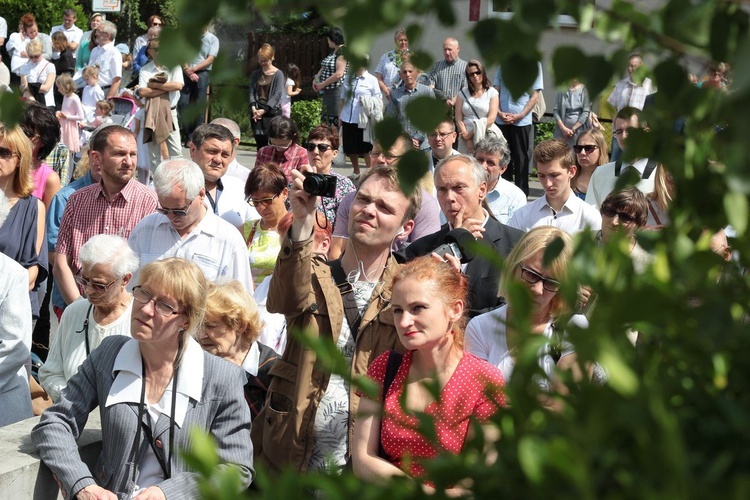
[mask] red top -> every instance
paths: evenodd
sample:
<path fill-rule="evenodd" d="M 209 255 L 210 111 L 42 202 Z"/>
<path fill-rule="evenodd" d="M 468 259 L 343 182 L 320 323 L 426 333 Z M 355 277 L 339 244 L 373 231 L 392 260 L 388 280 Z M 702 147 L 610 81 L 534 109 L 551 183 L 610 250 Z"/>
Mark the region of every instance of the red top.
<path fill-rule="evenodd" d="M 461 452 L 467 433 L 471 416 L 481 421 L 487 421 L 500 407 L 505 405 L 505 398 L 502 388 L 504 380 L 499 369 L 469 353 L 464 353 L 452 376 L 441 392 L 439 400 L 431 403 L 425 408 L 424 413 L 434 417 L 439 446 L 435 446 L 418 431 L 419 421 L 413 414 L 407 414 L 401 409 L 400 402 L 412 360 L 412 350 L 405 355 L 386 396 L 385 405 L 385 416 L 381 422 L 381 440 L 384 450 L 394 464 L 413 477 L 420 477 L 425 472 L 418 459 L 428 459 L 436 457 L 441 450 L 457 454 Z M 380 385 L 382 392 L 389 352 L 384 352 L 368 368 L 368 376 Z"/>
<path fill-rule="evenodd" d="M 272 162 L 278 164 L 285 175 L 288 183 L 291 183 L 291 170 L 297 170 L 304 165 L 309 165 L 309 157 L 306 149 L 298 144 L 294 143 L 284 151 L 277 150 L 274 146 L 270 145 L 263 147 L 257 152 L 255 166 Z"/>

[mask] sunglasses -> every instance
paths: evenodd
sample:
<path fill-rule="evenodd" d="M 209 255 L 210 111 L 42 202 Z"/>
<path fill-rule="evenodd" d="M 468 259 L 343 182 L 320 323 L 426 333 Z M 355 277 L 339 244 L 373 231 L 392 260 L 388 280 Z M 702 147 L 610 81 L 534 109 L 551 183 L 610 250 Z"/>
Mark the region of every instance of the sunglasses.
<path fill-rule="evenodd" d="M 482 74 L 482 71 L 478 70 L 477 71 L 471 72 L 467 72 L 467 75 L 470 76 L 477 76 Z"/>
<path fill-rule="evenodd" d="M 85 278 L 82 275 L 78 274 L 75 277 L 75 281 L 84 289 L 90 288 L 98 292 L 105 292 L 115 284 L 120 278 L 116 278 L 107 284 L 96 283 L 89 280 Z"/>
<path fill-rule="evenodd" d="M 268 144 L 274 148 L 276 149 L 274 150 L 280 151 L 284 151 L 288 149 L 293 143 L 293 141 L 290 141 L 286 144 L 282 144 L 284 145 L 271 143 Z"/>
<path fill-rule="evenodd" d="M 636 219 L 631 215 L 626 213 L 620 212 L 610 207 L 603 206 L 600 210 L 602 215 L 608 217 L 613 218 L 617 216 L 619 221 L 628 224 L 636 222 Z"/>
<path fill-rule="evenodd" d="M 158 207 L 156 209 L 157 212 L 166 216 L 172 214 L 178 217 L 182 217 L 187 216 L 191 205 L 193 200 L 191 200 L 185 208 L 181 209 L 169 209 Z"/>
<path fill-rule="evenodd" d="M 580 154 L 583 150 L 584 151 L 588 154 L 590 154 L 595 151 L 599 147 L 595 145 L 574 145 L 573 148 L 576 154 Z"/>
<path fill-rule="evenodd" d="M 314 152 L 316 148 L 318 149 L 320 153 L 324 153 L 333 147 L 329 144 L 319 143 L 308 143 L 306 146 L 307 151 L 312 152 Z"/>
<path fill-rule="evenodd" d="M 18 156 L 17 153 L 16 153 L 11 150 L 6 148 L 0 147 L 0 159 L 7 160 L 11 159 L 14 156 Z"/>
<path fill-rule="evenodd" d="M 541 281 L 544 290 L 551 292 L 558 292 L 561 286 L 561 283 L 550 278 L 546 278 L 534 271 L 524 266 L 520 266 L 521 272 L 521 278 L 525 281 L 531 284 L 535 284 Z"/>
<path fill-rule="evenodd" d="M 280 194 L 277 194 L 272 197 L 265 198 L 263 199 L 259 199 L 249 198 L 246 200 L 249 205 L 256 207 L 260 207 L 258 206 L 266 207 L 270 206 L 276 198 L 280 196 Z"/>

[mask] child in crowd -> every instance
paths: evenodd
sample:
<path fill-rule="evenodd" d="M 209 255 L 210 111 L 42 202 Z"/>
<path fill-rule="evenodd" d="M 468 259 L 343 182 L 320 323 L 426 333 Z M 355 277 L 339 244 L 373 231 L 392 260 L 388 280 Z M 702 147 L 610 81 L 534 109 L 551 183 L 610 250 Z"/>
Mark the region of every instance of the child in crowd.
<path fill-rule="evenodd" d="M 85 121 L 90 122 L 94 119 L 97 103 L 105 98 L 105 95 L 98 83 L 99 68 L 95 66 L 86 66 L 82 71 L 82 76 L 86 84 L 83 90 L 81 100 L 85 114 Z"/>
<path fill-rule="evenodd" d="M 282 115 L 285 117 L 290 118 L 291 112 L 291 98 L 298 95 L 302 90 L 299 83 L 300 77 L 300 70 L 294 63 L 288 63 L 285 72 L 286 80 L 285 87 L 286 91 L 282 95 L 281 103 Z"/>
<path fill-rule="evenodd" d="M 81 135 L 83 144 L 87 144 L 93 131 L 101 125 L 114 123 L 110 116 L 113 109 L 114 105 L 111 101 L 104 99 L 97 101 L 95 108 L 95 114 L 91 121 L 80 122 L 79 126 L 82 128 Z"/>
<path fill-rule="evenodd" d="M 122 54 L 122 71 L 121 84 L 120 88 L 123 89 L 130 86 L 133 79 L 133 58 L 130 53 L 129 47 L 126 44 L 123 43 L 116 45 L 116 49 Z"/>
<path fill-rule="evenodd" d="M 56 77 L 56 88 L 63 97 L 61 110 L 57 111 L 56 115 L 61 125 L 61 140 L 68 148 L 72 153 L 78 153 L 80 149 L 79 132 L 78 123 L 86 117 L 79 96 L 75 93 L 76 89 L 75 84 L 70 74 L 64 73 Z"/>
<path fill-rule="evenodd" d="M 56 70 L 56 74 L 60 75 L 65 73 L 73 75 L 75 71 L 75 61 L 74 54 L 70 47 L 69 43 L 65 34 L 61 31 L 57 31 L 51 35 L 53 54 L 58 55 L 58 57 L 52 60 Z"/>

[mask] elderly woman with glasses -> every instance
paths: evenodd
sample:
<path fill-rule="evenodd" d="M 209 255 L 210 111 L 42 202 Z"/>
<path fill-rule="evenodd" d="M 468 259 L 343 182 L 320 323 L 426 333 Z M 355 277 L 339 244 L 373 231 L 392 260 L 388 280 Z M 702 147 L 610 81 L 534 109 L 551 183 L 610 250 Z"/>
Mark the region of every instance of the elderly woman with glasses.
<path fill-rule="evenodd" d="M 292 182 L 291 174 L 292 170 L 299 170 L 304 166 L 309 166 L 307 150 L 299 144 L 299 136 L 296 124 L 289 118 L 282 116 L 278 116 L 271 119 L 268 129 L 268 145 L 258 149 L 255 166 L 272 162 L 278 165 L 284 173 L 288 184 Z"/>
<path fill-rule="evenodd" d="M 271 275 L 280 249 L 280 237 L 278 227 L 285 219 L 291 217 L 291 213 L 287 211 L 286 202 L 288 195 L 288 190 L 286 178 L 279 166 L 273 163 L 268 163 L 256 166 L 249 174 L 245 187 L 246 201 L 255 208 L 260 216 L 260 219 L 246 221 L 242 227 L 242 231 L 247 246 L 252 276 L 256 287 L 262 282 L 265 277 Z"/>
<path fill-rule="evenodd" d="M 570 369 L 577 375 L 576 355 L 571 344 L 566 341 L 555 323 L 567 310 L 566 300 L 558 293 L 573 253 L 573 240 L 566 232 L 551 226 L 541 226 L 531 230 L 522 237 L 505 260 L 499 287 L 499 296 L 508 297 L 508 303 L 502 307 L 476 317 L 469 322 L 466 332 L 468 351 L 502 370 L 505 381 L 510 380 L 523 340 L 522 336 L 528 334 L 544 336 L 548 340 L 539 351 L 538 362 L 545 376 L 537 381 L 544 392 L 554 390 L 559 386 L 555 376 L 555 368 Z M 518 329 L 525 319 L 518 316 L 519 305 L 513 301 L 519 294 L 508 294 L 509 290 L 518 283 L 524 285 L 530 299 L 530 313 L 527 319 L 530 330 Z M 545 249 L 559 238 L 564 245 L 557 257 L 545 265 L 543 257 Z M 588 325 L 584 317 L 576 316 L 576 324 Z"/>
<path fill-rule="evenodd" d="M 133 303 L 130 327 L 132 338 L 121 336 L 108 337 L 83 363 L 55 404 L 46 411 L 31 435 L 43 461 L 54 473 L 65 498 L 198 498 L 198 477 L 180 451 L 191 449 L 190 429 L 197 427 L 210 434 L 216 442 L 221 467 L 232 466 L 238 470 L 239 488 L 248 488 L 253 476 L 249 409 L 244 399 L 242 369 L 203 351 L 194 338 L 204 316 L 208 283 L 200 268 L 193 262 L 176 257 L 149 263 L 139 271 L 139 284 L 133 288 Z M 101 416 L 102 432 L 102 452 L 95 468 L 91 471 L 80 458 L 76 442 L 85 426 L 90 412 L 98 407 Z"/>
<path fill-rule="evenodd" d="M 79 257 L 82 267 L 76 279 L 86 293 L 86 299 L 75 301 L 65 309 L 45 363 L 40 370 L 40 383 L 54 401 L 58 400 L 69 379 L 77 372 L 79 367 L 92 351 L 97 348 L 106 337 L 117 335 L 130 336 L 130 320 L 132 305 L 132 296 L 127 290 L 127 286 L 138 267 L 138 259 L 125 240 L 119 236 L 102 234 L 90 238 L 81 248 Z"/>

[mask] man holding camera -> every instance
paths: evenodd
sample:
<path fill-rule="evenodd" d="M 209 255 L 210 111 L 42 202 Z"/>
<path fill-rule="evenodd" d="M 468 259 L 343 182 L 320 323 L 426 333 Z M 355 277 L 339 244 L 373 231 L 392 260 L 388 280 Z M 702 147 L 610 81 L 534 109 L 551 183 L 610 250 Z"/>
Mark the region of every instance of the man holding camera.
<path fill-rule="evenodd" d="M 342 259 L 328 263 L 313 254 L 313 232 L 319 199 L 304 190 L 306 177 L 300 172 L 292 171 L 293 181 L 289 197 L 294 217 L 290 231 L 284 237 L 270 286 L 267 304 L 268 311 L 285 314 L 289 332 L 303 332 L 315 342 L 334 347 L 345 357 L 353 376 L 365 375 L 369 364 L 380 354 L 393 349 L 402 350 L 389 312 L 384 310 L 389 303 L 392 276 L 399 267 L 389 252 L 394 239 L 411 231 L 420 206 L 420 192 L 416 191 L 408 198 L 400 191 L 395 167 L 375 166 L 364 173 L 349 215 L 349 236 Z M 272 369 L 266 406 L 253 423 L 253 440 L 257 457 L 276 470 L 291 466 L 302 472 L 344 465 L 350 454 L 349 445 L 353 422 L 360 398 L 342 376 L 324 371 L 315 351 L 310 349 L 295 336 L 290 336 L 283 356 Z"/>
<path fill-rule="evenodd" d="M 492 252 L 506 257 L 524 233 L 499 222 L 481 206 L 487 192 L 487 171 L 472 157 L 460 154 L 450 156 L 439 162 L 435 168 L 434 179 L 439 205 L 448 222 L 437 232 L 420 239 L 397 253 L 399 260 L 407 261 L 423 255 L 428 254 L 449 241 L 446 237 L 450 231 L 459 228 L 469 231 L 480 244 L 492 246 Z M 502 304 L 497 295 L 500 273 L 499 266 L 480 255 L 467 262 L 465 256 L 462 260 L 462 270 L 469 280 L 469 316 L 472 317 L 495 308 Z M 469 243 L 464 253 L 474 253 Z"/>

